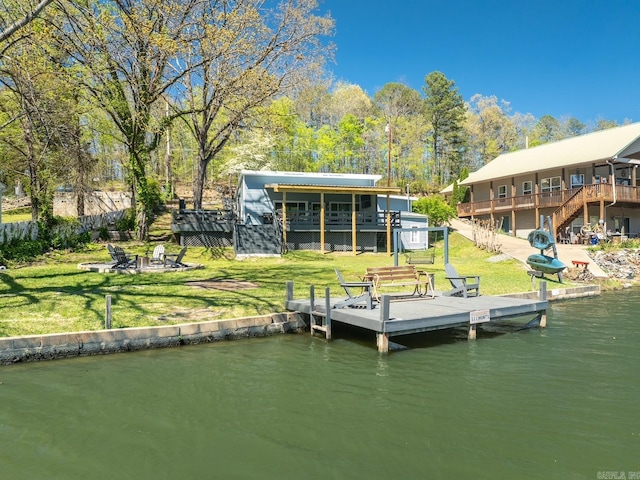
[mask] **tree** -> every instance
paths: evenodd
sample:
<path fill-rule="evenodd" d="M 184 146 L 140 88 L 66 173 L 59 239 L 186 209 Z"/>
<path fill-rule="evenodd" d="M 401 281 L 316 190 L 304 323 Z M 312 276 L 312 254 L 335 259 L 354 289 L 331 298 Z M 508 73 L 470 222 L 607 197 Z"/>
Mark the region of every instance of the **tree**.
<path fill-rule="evenodd" d="M 330 16 L 316 16 L 317 0 L 283 0 L 275 10 L 261 10 L 263 2 L 256 0 L 240 0 L 233 2 L 224 2 L 203 11 L 194 27 L 199 34 L 187 59 L 188 72 L 183 81 L 191 113 L 189 123 L 198 146 L 198 163 L 194 189 L 194 205 L 201 209 L 203 189 L 208 165 L 217 157 L 230 139 L 238 132 L 254 125 L 252 118 L 259 108 L 279 94 L 292 92 L 299 88 L 310 71 L 316 71 L 331 52 L 331 47 L 322 46 L 319 36 L 331 34 L 333 23 Z"/>
<path fill-rule="evenodd" d="M 530 142 L 530 146 L 535 146 L 560 140 L 566 137 L 566 134 L 557 119 L 550 115 L 545 115 L 538 120 L 532 131 L 532 138 Z"/>
<path fill-rule="evenodd" d="M 15 3 L 9 1 L 2 4 L 3 10 L 0 16 L 0 43 L 10 39 L 15 33 L 33 21 L 53 0 L 42 0 L 32 7 L 31 2 L 22 0 L 22 1 Z"/>
<path fill-rule="evenodd" d="M 395 168 L 390 170 L 395 171 L 395 178 L 402 183 L 406 183 L 406 174 L 411 170 L 407 163 L 409 152 L 415 153 L 407 142 L 417 140 L 411 137 L 414 132 L 423 133 L 415 127 L 421 124 L 417 117 L 421 110 L 422 102 L 419 92 L 403 84 L 392 82 L 384 85 L 374 96 L 374 101 L 386 123 L 385 128 L 384 142 L 387 153 L 393 159 L 392 163 Z M 387 152 L 390 147 L 392 152 Z"/>
<path fill-rule="evenodd" d="M 437 185 L 444 185 L 451 177 L 455 177 L 463 166 L 463 152 L 465 144 L 464 126 L 465 106 L 462 97 L 459 93 L 454 81 L 448 79 L 443 73 L 436 71 L 426 75 L 423 90 L 425 97 L 425 116 L 430 125 L 430 133 L 428 139 L 433 167 L 432 180 Z"/>
<path fill-rule="evenodd" d="M 570 117 L 563 122 L 563 126 L 566 132 L 568 137 L 572 137 L 580 135 L 586 132 L 585 131 L 586 125 L 574 117 Z"/>
<path fill-rule="evenodd" d="M 487 97 L 477 94 L 472 96 L 468 105 L 466 126 L 473 163 L 477 167 L 482 167 L 502 153 L 512 150 L 516 143 L 517 136 L 515 126 L 507 114 L 510 107 L 508 102 L 504 101 L 499 102 L 495 96 Z"/>
<path fill-rule="evenodd" d="M 153 107 L 160 102 L 186 73 L 182 60 L 191 44 L 198 39 L 192 26 L 206 11 L 207 2 L 195 0 L 89 0 L 85 5 L 72 4 L 67 11 L 69 24 L 59 29 L 60 47 L 64 48 L 77 67 L 83 87 L 114 122 L 128 151 L 129 168 L 137 215 L 137 236 L 141 241 L 147 238 L 149 221 L 157 195 L 147 177 L 147 168 L 151 154 L 157 147 L 165 126 L 171 121 L 171 117 L 153 117 Z"/>
<path fill-rule="evenodd" d="M 442 196 L 438 195 L 433 195 L 420 198 L 413 203 L 413 211 L 419 213 L 427 215 L 430 226 L 443 226 L 448 224 L 451 219 L 457 217 L 457 212 L 454 207 L 448 204 Z"/>
<path fill-rule="evenodd" d="M 49 46 L 51 42 L 47 29 L 42 28 L 42 20 L 23 27 L 24 36 L 21 41 L 15 42 L 7 49 L 0 63 L 0 82 L 4 87 L 3 91 L 4 97 L 0 107 L 4 114 L 17 121 L 4 124 L 11 127 L 0 131 L 0 140 L 5 146 L 6 165 L 15 180 L 22 182 L 22 178 L 26 176 L 33 220 L 49 220 L 52 216 L 54 185 L 65 178 L 65 174 L 78 167 L 79 150 L 81 131 L 79 122 L 78 97 L 68 88 L 67 73 L 60 65 L 60 52 Z"/>

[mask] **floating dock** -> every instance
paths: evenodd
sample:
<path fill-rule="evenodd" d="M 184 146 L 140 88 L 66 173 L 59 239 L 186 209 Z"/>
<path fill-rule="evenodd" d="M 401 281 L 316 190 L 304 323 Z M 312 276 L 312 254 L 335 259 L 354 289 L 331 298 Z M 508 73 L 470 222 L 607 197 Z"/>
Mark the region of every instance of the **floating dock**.
<path fill-rule="evenodd" d="M 316 298 L 313 285 L 309 291 L 309 298 L 293 299 L 293 282 L 287 282 L 287 295 L 286 306 L 287 310 L 309 315 L 311 333 L 320 332 L 331 339 L 331 322 L 337 322 L 366 329 L 376 333 L 378 352 L 387 353 L 389 349 L 389 337 L 467 326 L 470 340 L 475 338 L 477 325 L 481 324 L 530 315 L 540 316 L 540 327 L 546 327 L 546 312 L 548 305 L 545 281 L 540 283 L 539 299 L 528 299 L 503 296 L 481 296 L 465 298 L 437 295 L 433 298 L 383 295 L 380 302 L 372 309 L 347 307 L 343 308 L 333 308 L 342 298 L 331 298 L 327 287 L 324 297 Z"/>

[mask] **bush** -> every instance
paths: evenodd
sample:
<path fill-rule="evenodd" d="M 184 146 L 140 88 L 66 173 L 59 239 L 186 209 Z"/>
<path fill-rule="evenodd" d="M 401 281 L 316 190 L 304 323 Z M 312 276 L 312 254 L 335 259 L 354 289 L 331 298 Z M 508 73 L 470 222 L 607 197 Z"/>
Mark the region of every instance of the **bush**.
<path fill-rule="evenodd" d="M 122 218 L 115 223 L 115 229 L 118 231 L 125 231 L 134 230 L 136 226 L 136 221 L 135 210 L 132 208 L 128 208 L 125 212 Z"/>
<path fill-rule="evenodd" d="M 21 263 L 29 261 L 40 255 L 49 249 L 49 245 L 47 241 L 39 239 L 35 240 L 14 240 L 8 244 L 2 245 L 0 252 L 0 263 L 5 265 L 10 261 Z"/>

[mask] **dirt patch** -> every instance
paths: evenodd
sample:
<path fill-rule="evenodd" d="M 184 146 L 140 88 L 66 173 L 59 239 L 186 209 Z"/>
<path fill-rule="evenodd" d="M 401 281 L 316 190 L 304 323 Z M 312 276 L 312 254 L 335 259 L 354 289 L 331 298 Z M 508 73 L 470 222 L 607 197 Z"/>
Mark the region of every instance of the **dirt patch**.
<path fill-rule="evenodd" d="M 258 284 L 244 280 L 238 280 L 228 279 L 220 280 L 212 279 L 210 280 L 196 281 L 186 282 L 186 285 L 199 288 L 224 290 L 227 291 L 232 291 L 244 289 L 258 288 Z"/>

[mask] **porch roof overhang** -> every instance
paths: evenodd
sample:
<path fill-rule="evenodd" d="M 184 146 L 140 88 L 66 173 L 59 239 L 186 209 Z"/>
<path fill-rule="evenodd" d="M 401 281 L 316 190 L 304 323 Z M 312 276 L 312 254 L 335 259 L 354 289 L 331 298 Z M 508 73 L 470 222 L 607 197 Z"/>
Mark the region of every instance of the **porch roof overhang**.
<path fill-rule="evenodd" d="M 402 193 L 400 187 L 374 187 L 352 186 L 311 185 L 283 184 L 275 184 L 266 184 L 264 188 L 272 189 L 277 193 L 319 193 L 348 194 L 371 195 L 393 195 Z"/>
<path fill-rule="evenodd" d="M 613 157 L 613 160 L 621 163 L 640 164 L 640 138 L 638 138 L 632 142 L 624 148 Z"/>

